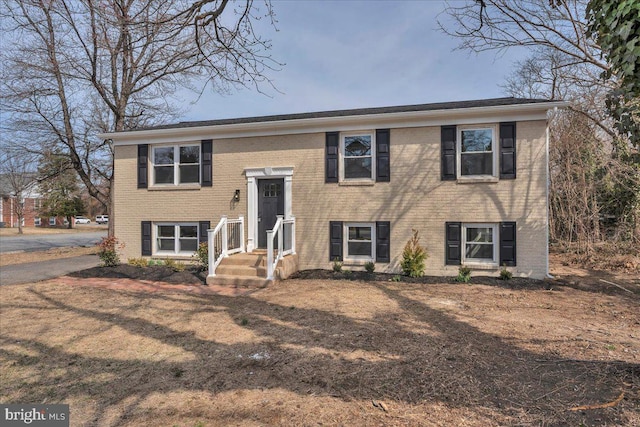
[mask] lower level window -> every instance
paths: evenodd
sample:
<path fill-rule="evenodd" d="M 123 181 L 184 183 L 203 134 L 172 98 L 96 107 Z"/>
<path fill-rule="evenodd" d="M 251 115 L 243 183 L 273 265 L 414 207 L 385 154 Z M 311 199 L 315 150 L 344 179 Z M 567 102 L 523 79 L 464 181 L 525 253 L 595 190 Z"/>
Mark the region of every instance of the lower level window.
<path fill-rule="evenodd" d="M 463 263 L 488 263 L 493 264 L 497 263 L 497 247 L 496 242 L 498 234 L 497 229 L 497 224 L 463 224 L 463 231 L 462 235 L 463 239 Z"/>
<path fill-rule="evenodd" d="M 156 252 L 160 254 L 193 254 L 197 249 L 199 240 L 197 223 L 184 223 L 180 224 L 156 224 Z"/>
<path fill-rule="evenodd" d="M 374 224 L 368 223 L 345 223 L 345 241 L 346 241 L 344 258 L 347 260 L 362 260 L 373 261 L 375 258 L 375 228 Z"/>
<path fill-rule="evenodd" d="M 34 225 L 37 226 L 41 226 L 41 221 L 40 217 L 35 217 L 34 220 Z"/>
<path fill-rule="evenodd" d="M 54 217 L 50 217 L 49 220 L 49 225 L 51 226 L 55 226 L 56 224 L 56 218 Z"/>

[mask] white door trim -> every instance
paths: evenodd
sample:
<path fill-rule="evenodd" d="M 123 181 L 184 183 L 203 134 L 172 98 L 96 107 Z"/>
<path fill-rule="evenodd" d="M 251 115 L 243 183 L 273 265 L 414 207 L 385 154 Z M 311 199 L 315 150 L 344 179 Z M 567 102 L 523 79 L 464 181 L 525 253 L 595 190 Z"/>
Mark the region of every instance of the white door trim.
<path fill-rule="evenodd" d="M 293 167 L 263 167 L 261 168 L 245 168 L 244 172 L 247 178 L 247 224 L 248 228 L 247 239 L 247 252 L 251 252 L 257 247 L 258 239 L 258 179 L 273 179 L 284 178 L 284 215 L 285 219 L 292 217 L 292 185 Z"/>

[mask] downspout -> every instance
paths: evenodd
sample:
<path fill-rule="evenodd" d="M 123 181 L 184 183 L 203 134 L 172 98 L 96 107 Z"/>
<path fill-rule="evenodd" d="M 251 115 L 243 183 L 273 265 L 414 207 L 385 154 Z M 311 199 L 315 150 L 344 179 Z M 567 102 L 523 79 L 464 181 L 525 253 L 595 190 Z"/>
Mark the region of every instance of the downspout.
<path fill-rule="evenodd" d="M 555 278 L 550 274 L 549 263 L 549 241 L 550 233 L 549 231 L 550 223 L 549 219 L 550 215 L 550 205 L 549 201 L 550 193 L 550 168 L 549 163 L 550 153 L 549 155 L 550 147 L 550 143 L 549 120 L 547 120 L 546 129 L 545 153 L 546 159 L 545 158 L 546 167 L 546 215 L 547 219 L 546 228 L 546 252 L 545 256 L 546 258 L 545 262 L 546 266 L 546 277 L 551 279 Z M 554 115 L 557 111 L 557 107 L 553 107 Z"/>

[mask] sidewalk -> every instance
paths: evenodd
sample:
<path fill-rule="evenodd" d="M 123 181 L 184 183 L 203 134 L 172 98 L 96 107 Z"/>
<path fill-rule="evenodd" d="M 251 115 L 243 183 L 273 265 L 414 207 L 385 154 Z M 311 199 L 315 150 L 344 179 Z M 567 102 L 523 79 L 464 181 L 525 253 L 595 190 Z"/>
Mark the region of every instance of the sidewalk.
<path fill-rule="evenodd" d="M 97 255 L 85 255 L 80 257 L 64 258 L 39 262 L 10 265 L 2 267 L 0 267 L 0 285 L 10 285 L 35 282 L 54 278 L 65 275 L 69 273 L 97 266 L 100 261 Z"/>

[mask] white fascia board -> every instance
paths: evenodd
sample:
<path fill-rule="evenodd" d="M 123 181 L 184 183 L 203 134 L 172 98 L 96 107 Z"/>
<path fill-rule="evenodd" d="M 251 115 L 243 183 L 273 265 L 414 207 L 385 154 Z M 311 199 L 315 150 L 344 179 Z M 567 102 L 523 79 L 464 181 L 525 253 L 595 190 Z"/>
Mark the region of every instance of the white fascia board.
<path fill-rule="evenodd" d="M 569 103 L 559 101 L 553 102 L 453 109 L 344 116 L 311 118 L 192 127 L 186 127 L 98 134 L 101 139 L 111 139 L 115 145 L 133 145 L 141 143 L 177 143 L 195 141 L 205 139 L 222 139 L 295 134 L 320 133 L 328 131 L 348 131 L 369 130 L 373 128 L 404 128 L 449 125 L 477 124 L 510 121 L 543 120 L 547 118 L 547 111 L 556 107 L 565 107 Z"/>

